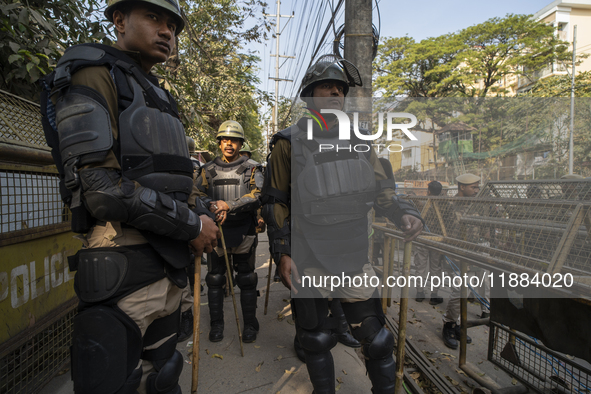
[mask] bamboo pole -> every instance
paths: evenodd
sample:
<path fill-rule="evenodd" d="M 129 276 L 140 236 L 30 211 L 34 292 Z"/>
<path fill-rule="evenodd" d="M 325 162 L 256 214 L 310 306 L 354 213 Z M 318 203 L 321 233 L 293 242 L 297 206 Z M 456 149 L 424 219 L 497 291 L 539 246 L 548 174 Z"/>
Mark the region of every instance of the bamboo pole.
<path fill-rule="evenodd" d="M 406 279 L 406 285 L 402 288 L 400 302 L 400 307 L 398 327 L 398 337 L 396 353 L 396 370 L 395 393 L 403 393 L 404 366 L 405 350 L 408 300 L 409 286 L 408 282 L 411 262 L 412 242 L 406 242 L 404 245 L 404 257 L 403 274 Z"/>
<path fill-rule="evenodd" d="M 270 283 L 272 272 L 273 260 L 271 256 L 269 259 L 269 267 L 268 274 L 266 291 L 265 298 L 264 311 L 264 315 L 267 315 L 270 287 Z"/>
<path fill-rule="evenodd" d="M 238 332 L 240 346 L 242 358 L 244 354 L 242 338 L 242 333 L 240 327 L 239 318 L 237 308 L 236 301 L 233 284 L 232 276 L 232 272 L 230 268 L 229 260 L 226 247 L 225 240 L 221 224 L 218 223 L 218 227 L 220 231 L 221 235 L 222 246 L 223 248 L 226 265 L 227 271 L 227 276 L 229 280 L 230 288 L 233 304 L 235 315 Z"/>
<path fill-rule="evenodd" d="M 200 298 L 201 294 L 200 290 L 201 278 L 201 256 L 195 256 L 195 270 L 194 274 L 195 280 L 194 289 L 193 320 L 193 343 L 192 366 L 192 381 L 191 394 L 197 394 L 199 368 L 200 324 Z"/>

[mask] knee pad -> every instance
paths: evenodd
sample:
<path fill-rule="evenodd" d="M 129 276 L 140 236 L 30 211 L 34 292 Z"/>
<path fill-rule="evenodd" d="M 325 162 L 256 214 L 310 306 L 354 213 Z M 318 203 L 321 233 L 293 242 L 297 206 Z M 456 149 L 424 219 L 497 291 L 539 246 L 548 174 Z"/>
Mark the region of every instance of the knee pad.
<path fill-rule="evenodd" d="M 164 394 L 180 392 L 178 388 L 178 382 L 183 366 L 183 358 L 180 352 L 175 350 L 171 357 L 166 362 L 161 365 L 153 364 L 157 372 L 152 373 L 147 377 L 146 388 L 147 394 Z"/>
<path fill-rule="evenodd" d="M 208 273 L 206 276 L 206 283 L 208 287 L 213 288 L 221 288 L 226 282 L 226 280 L 225 275 L 221 274 L 214 274 Z"/>
<path fill-rule="evenodd" d="M 121 394 L 134 393 L 140 382 L 141 376 L 141 368 L 136 369 L 140 359 L 142 344 L 141 332 L 136 323 L 128 316 L 118 309 L 106 306 L 95 306 L 78 313 L 74 320 L 74 325 L 72 349 L 72 377 L 74 381 L 74 389 L 75 393 L 96 394 Z"/>
<path fill-rule="evenodd" d="M 300 330 L 298 333 L 299 340 L 301 345 L 306 352 L 317 353 L 321 353 L 329 351 L 338 343 L 336 337 L 331 334 L 330 331 L 314 331 Z"/>
<path fill-rule="evenodd" d="M 257 273 L 253 272 L 247 273 L 242 273 L 238 272 L 236 276 L 236 282 L 239 288 L 245 290 L 256 289 L 256 287 L 258 282 L 258 278 Z"/>
<path fill-rule="evenodd" d="M 361 325 L 352 329 L 352 334 L 357 340 L 363 344 L 370 343 L 379 332 L 383 328 L 384 324 L 382 320 L 375 316 L 371 316 L 366 318 L 362 321 Z"/>
<path fill-rule="evenodd" d="M 363 354 L 371 360 L 385 359 L 383 358 L 391 357 L 394 347 L 394 338 L 391 332 L 385 328 L 383 326 L 374 337 L 371 341 L 363 346 Z"/>

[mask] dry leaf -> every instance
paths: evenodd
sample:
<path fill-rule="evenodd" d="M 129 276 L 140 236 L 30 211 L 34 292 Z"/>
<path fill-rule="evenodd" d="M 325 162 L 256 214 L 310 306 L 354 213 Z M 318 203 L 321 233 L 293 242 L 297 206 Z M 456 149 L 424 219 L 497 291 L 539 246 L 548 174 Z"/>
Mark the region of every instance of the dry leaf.
<path fill-rule="evenodd" d="M 421 374 L 419 373 L 421 372 L 414 372 L 410 373 L 411 378 L 415 380 L 418 380 Z"/>
<path fill-rule="evenodd" d="M 285 315 L 283 314 L 278 314 L 277 319 L 278 321 L 282 321 L 285 317 Z"/>
<path fill-rule="evenodd" d="M 274 360 L 276 361 L 280 361 L 283 357 L 284 356 L 280 355 Z"/>
<path fill-rule="evenodd" d="M 285 346 L 279 345 L 277 345 L 277 348 L 281 348 L 281 349 L 285 348 Z"/>
<path fill-rule="evenodd" d="M 455 359 L 457 357 L 453 355 L 448 353 L 443 353 L 442 351 L 441 355 L 446 356 L 448 356 Z"/>
<path fill-rule="evenodd" d="M 518 382 L 514 377 L 511 382 L 513 386 L 514 385 L 517 385 L 518 383 Z"/>
<path fill-rule="evenodd" d="M 295 374 L 298 372 L 294 371 L 293 372 L 290 370 L 285 370 L 285 373 L 288 374 Z"/>
<path fill-rule="evenodd" d="M 218 358 L 222 360 L 223 360 L 223 356 L 219 354 L 215 353 L 212 356 L 212 358 Z"/>
<path fill-rule="evenodd" d="M 283 302 L 285 302 L 289 303 L 291 301 L 287 299 L 283 299 Z"/>
<path fill-rule="evenodd" d="M 259 348 L 261 347 L 257 345 L 254 345 L 254 347 L 258 349 Z"/>
<path fill-rule="evenodd" d="M 340 382 L 339 384 L 337 384 L 336 388 L 335 386 L 335 391 L 339 391 L 341 387 L 341 386 Z"/>
<path fill-rule="evenodd" d="M 412 340 L 412 336 L 410 336 L 409 335 L 408 340 Z"/>
<path fill-rule="evenodd" d="M 293 325 L 295 324 L 293 320 L 291 319 L 290 319 L 286 321 L 288 322 L 286 323 Z"/>
<path fill-rule="evenodd" d="M 339 383 L 343 383 L 342 377 L 341 379 L 340 377 L 335 380 Z"/>
<path fill-rule="evenodd" d="M 481 377 L 485 376 L 485 374 L 486 373 L 482 372 L 477 374 Z"/>
<path fill-rule="evenodd" d="M 263 361 L 259 363 L 255 369 L 256 372 L 260 372 L 261 368 L 261 367 L 264 363 L 264 361 Z"/>
<path fill-rule="evenodd" d="M 205 349 L 206 354 L 209 355 L 210 353 L 208 349 Z"/>
<path fill-rule="evenodd" d="M 347 375 L 347 373 L 343 368 L 342 372 L 346 375 Z"/>

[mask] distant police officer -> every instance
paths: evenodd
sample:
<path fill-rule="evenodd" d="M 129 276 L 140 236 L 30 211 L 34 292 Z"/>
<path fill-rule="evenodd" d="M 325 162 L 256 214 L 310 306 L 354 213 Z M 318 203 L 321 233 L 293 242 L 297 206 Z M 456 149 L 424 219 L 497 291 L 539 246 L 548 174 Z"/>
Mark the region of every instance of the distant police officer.
<path fill-rule="evenodd" d="M 460 335 L 460 287 L 454 287 L 443 317 L 442 337 L 445 345 L 450 348 L 457 349 L 458 345 L 458 339 Z M 459 176 L 455 179 L 458 183 L 458 192 L 456 197 L 465 197 L 474 198 L 480 192 L 480 176 L 468 173 Z M 471 201 L 456 201 L 453 207 L 456 218 L 455 232 L 452 237 L 462 239 L 459 222 L 469 209 L 471 205 Z M 490 291 L 490 286 L 485 283 L 475 289 L 483 299 L 488 299 Z M 481 317 L 488 317 L 489 313 L 488 308 L 482 304 L 481 309 L 482 313 Z M 474 228 L 473 232 L 479 232 L 478 228 Z M 471 338 L 468 336 L 468 343 L 471 343 Z"/>
<path fill-rule="evenodd" d="M 44 81 L 47 90 L 52 89 L 52 100 L 42 99 L 46 136 L 62 178 L 62 195 L 72 210 L 72 229 L 85 235 L 85 247 L 69 262 L 76 271 L 75 287 L 80 303 L 74 326 L 71 358 L 75 393 L 87 394 L 180 393 L 178 381 L 183 365 L 183 357 L 176 349 L 181 290 L 186 284 L 185 268 L 189 260 L 189 242 L 198 253 L 214 248 L 218 231 L 204 207 L 195 204 L 196 193 L 192 195 L 193 171 L 185 140 L 185 134 L 172 96 L 158 85 L 158 79 L 150 71 L 153 65 L 166 61 L 174 50 L 176 36 L 184 27 L 177 0 L 109 0 L 104 16 L 116 26 L 117 44 L 112 47 L 95 44 L 80 45 L 68 49 L 58 63 L 55 72 Z"/>
<path fill-rule="evenodd" d="M 440 259 L 441 255 L 439 252 L 418 246 L 413 249 L 415 272 L 423 278 L 423 287 L 417 287 L 416 302 L 422 302 L 425 298 L 425 290 L 428 286 L 427 279 L 427 271 L 430 277 L 441 275 L 442 269 Z M 437 181 L 431 181 L 428 186 L 427 196 L 439 196 L 442 191 L 442 184 Z M 429 304 L 436 305 L 442 303 L 443 301 L 442 297 L 438 296 L 438 289 L 435 287 L 431 293 Z M 441 234 L 433 227 L 431 231 L 437 234 Z"/>
<path fill-rule="evenodd" d="M 228 254 L 231 259 L 236 273 L 235 282 L 240 289 L 240 299 L 244 322 L 242 341 L 249 343 L 255 341 L 259 330 L 259 324 L 256 317 L 258 276 L 254 271 L 257 237 L 256 233 L 257 219 L 256 213 L 260 205 L 259 197 L 263 179 L 257 162 L 239 154 L 244 141 L 244 132 L 242 127 L 237 121 L 229 120 L 222 123 L 216 136 L 222 155 L 204 165 L 200 177 L 197 182 L 201 190 L 202 199 L 217 216 L 217 220 L 221 222 Z M 208 273 L 206 278 L 210 316 L 210 327 L 209 340 L 215 342 L 222 341 L 224 326 L 223 305 L 226 268 L 223 249 L 218 246 L 208 259 Z"/>
<path fill-rule="evenodd" d="M 240 154 L 241 156 L 245 156 L 250 159 L 252 156 L 252 152 L 248 143 L 244 142 L 244 143 L 241 149 L 240 150 Z"/>
<path fill-rule="evenodd" d="M 423 229 L 419 213 L 409 203 L 396 199 L 393 182 L 382 185 L 388 178 L 374 151 L 339 154 L 333 149 L 326 152 L 320 152 L 318 141 L 306 139 L 307 124 L 312 125 L 314 134 L 327 143 L 353 145 L 362 141 L 338 141 L 338 119 L 325 113 L 328 131 L 304 117 L 293 126 L 274 135 L 272 142 L 274 146 L 269 160 L 265 182 L 263 216 L 268 227 L 269 240 L 273 257 L 279 264 L 281 279 L 286 287 L 292 289 L 292 304 L 296 320 L 297 337 L 304 350 L 308 372 L 316 394 L 335 393 L 334 365 L 330 350 L 338 342 L 331 332 L 337 321 L 329 315 L 328 288 L 310 289 L 301 287 L 300 275 L 334 273 L 339 270 L 355 277 L 366 275 L 371 278 L 376 275 L 368 261 L 367 213 L 373 202 L 378 213 L 388 217 L 404 230 L 409 240 Z M 375 294 L 375 288 L 345 288 L 340 294 L 343 309 L 354 337 L 362 343 L 366 367 L 375 393 L 394 393 L 395 365 L 392 355 L 394 343 L 391 332 L 384 327 L 385 321 L 379 300 L 371 297 Z M 300 96 L 310 108 L 318 112 L 324 109 L 342 110 L 349 87 L 362 84 L 356 67 L 348 61 L 328 55 L 323 57 L 307 70 L 302 82 Z M 292 251 L 308 256 L 298 261 L 291 259 Z M 330 195 L 322 191 L 323 185 L 335 186 Z M 296 184 L 304 187 L 292 192 L 291 186 Z M 299 297 L 307 292 L 312 293 L 312 298 Z M 309 215 L 310 209 L 316 209 L 316 215 Z"/>

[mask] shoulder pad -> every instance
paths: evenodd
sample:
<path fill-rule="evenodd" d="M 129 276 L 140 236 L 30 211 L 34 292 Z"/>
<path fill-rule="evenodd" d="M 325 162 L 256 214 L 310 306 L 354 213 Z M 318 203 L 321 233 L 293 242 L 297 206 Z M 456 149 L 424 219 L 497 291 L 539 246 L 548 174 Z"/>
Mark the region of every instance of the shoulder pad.
<path fill-rule="evenodd" d="M 68 48 L 64 54 L 57 63 L 57 67 L 61 67 L 64 63 L 75 60 L 85 60 L 91 62 L 98 61 L 104 56 L 106 52 L 100 47 L 92 46 L 81 44 Z"/>
<path fill-rule="evenodd" d="M 245 164 L 247 164 L 252 167 L 260 167 L 260 163 L 259 163 L 252 159 L 250 159 L 246 161 Z"/>

